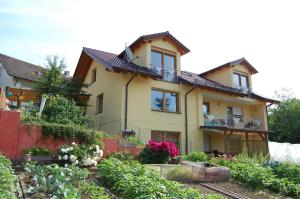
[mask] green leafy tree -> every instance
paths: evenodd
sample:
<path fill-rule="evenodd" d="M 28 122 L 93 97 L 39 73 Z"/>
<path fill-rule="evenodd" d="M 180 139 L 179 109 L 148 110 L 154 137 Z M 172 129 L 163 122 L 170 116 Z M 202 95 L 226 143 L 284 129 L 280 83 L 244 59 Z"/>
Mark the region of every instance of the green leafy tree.
<path fill-rule="evenodd" d="M 42 94 L 62 94 L 63 90 L 64 78 L 62 74 L 66 66 L 64 59 L 56 55 L 52 55 L 54 56 L 47 56 L 46 60 L 47 62 L 46 68 L 47 68 L 42 76 L 39 77 L 37 87 L 37 91 L 38 91 Z"/>
<path fill-rule="evenodd" d="M 280 99 L 281 97 L 282 101 L 277 107 L 269 109 L 269 124 L 270 128 L 273 132 L 269 134 L 272 141 L 283 142 L 296 143 L 300 143 L 300 100 L 294 97 L 290 92 L 285 92 L 288 90 L 283 89 L 281 93 L 277 92 L 276 94 Z"/>
<path fill-rule="evenodd" d="M 70 100 L 58 95 L 54 96 L 50 96 L 47 100 L 46 104 L 44 108 L 42 117 L 47 121 L 50 122 L 61 124 L 73 124 L 82 125 L 86 122 L 86 118 L 85 116 L 82 108 L 76 105 L 74 101 Z"/>
<path fill-rule="evenodd" d="M 56 55 L 52 55 L 54 56 L 47 56 L 46 60 L 47 62 L 46 66 L 47 70 L 45 70 L 44 74 L 38 78 L 38 82 L 36 88 L 36 89 L 39 93 L 44 94 L 59 95 L 65 97 L 70 100 L 75 100 L 77 104 L 82 105 L 80 102 L 78 95 L 80 92 L 82 85 L 78 79 L 74 79 L 70 77 L 63 75 L 63 71 L 67 68 L 64 58 L 62 58 Z"/>

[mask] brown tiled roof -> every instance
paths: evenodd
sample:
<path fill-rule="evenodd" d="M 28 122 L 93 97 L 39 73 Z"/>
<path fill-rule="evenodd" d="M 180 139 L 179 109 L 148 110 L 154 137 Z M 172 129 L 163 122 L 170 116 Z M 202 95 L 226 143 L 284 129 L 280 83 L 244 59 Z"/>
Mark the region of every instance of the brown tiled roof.
<path fill-rule="evenodd" d="M 179 76 L 180 81 L 191 85 L 196 86 L 202 87 L 219 91 L 224 92 L 225 92 L 237 95 L 244 96 L 245 94 L 241 92 L 237 89 L 223 85 L 219 83 L 215 82 L 200 76 L 198 74 L 186 71 L 181 71 L 181 73 Z"/>
<path fill-rule="evenodd" d="M 139 42 L 148 40 L 155 39 L 163 37 L 167 37 L 171 39 L 177 46 L 181 48 L 184 52 L 183 55 L 191 51 L 171 34 L 170 35 L 169 31 L 165 31 L 167 32 L 153 33 L 155 34 L 143 35 L 141 36 L 136 40 L 129 46 L 131 48 L 138 44 Z M 124 51 L 123 51 L 117 56 L 122 57 L 124 56 Z"/>
<path fill-rule="evenodd" d="M 45 68 L 23 61 L 16 59 L 0 53 L 0 62 L 3 66 L 8 74 L 12 76 L 28 80 L 33 81 L 37 81 L 37 79 L 39 76 L 39 74 L 42 75 L 44 74 Z"/>
<path fill-rule="evenodd" d="M 279 100 L 273 99 L 262 95 L 252 91 L 251 95 L 252 95 L 253 98 L 260 99 L 261 100 L 270 102 L 275 104 L 279 104 L 281 102 Z"/>
<path fill-rule="evenodd" d="M 104 65 L 108 70 L 115 70 L 119 71 L 132 72 L 143 75 L 155 77 L 155 78 L 160 76 L 153 70 L 147 67 L 140 66 L 135 64 L 131 62 L 128 62 L 124 60 L 119 58 L 116 54 L 106 52 L 94 49 L 83 47 L 83 52 L 85 53 L 97 62 Z"/>
<path fill-rule="evenodd" d="M 238 59 L 224 64 L 220 66 L 214 68 L 205 72 L 201 73 L 200 76 L 202 76 L 202 77 L 207 75 L 208 74 L 216 71 L 226 67 L 232 67 L 239 64 L 243 64 L 248 67 L 248 69 L 252 72 L 250 73 L 255 74 L 259 72 L 243 57 L 243 58 Z"/>

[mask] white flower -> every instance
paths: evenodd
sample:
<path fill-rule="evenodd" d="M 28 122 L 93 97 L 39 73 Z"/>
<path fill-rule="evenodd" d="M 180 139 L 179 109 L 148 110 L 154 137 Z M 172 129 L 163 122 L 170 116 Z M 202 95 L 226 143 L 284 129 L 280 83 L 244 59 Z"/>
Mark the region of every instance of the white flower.
<path fill-rule="evenodd" d="M 62 160 L 62 158 L 59 154 L 58 159 L 58 160 Z"/>
<path fill-rule="evenodd" d="M 70 159 L 73 163 L 77 158 L 76 156 L 72 155 L 71 154 Z"/>
<path fill-rule="evenodd" d="M 63 158 L 64 160 L 68 160 L 68 155 L 64 155 Z"/>
<path fill-rule="evenodd" d="M 78 164 L 78 160 L 77 161 L 76 159 L 75 164 Z"/>
<path fill-rule="evenodd" d="M 69 150 L 72 151 L 73 149 L 73 147 L 70 147 Z"/>
<path fill-rule="evenodd" d="M 95 145 L 96 151 L 97 152 L 99 152 L 100 148 L 99 150 L 99 145 Z"/>
<path fill-rule="evenodd" d="M 78 145 L 74 142 L 72 142 L 72 145 Z"/>
<path fill-rule="evenodd" d="M 99 158 L 101 158 L 103 157 L 103 150 L 99 150 L 99 154 L 98 152 Z"/>
<path fill-rule="evenodd" d="M 68 167 L 68 164 L 65 164 L 64 167 Z"/>

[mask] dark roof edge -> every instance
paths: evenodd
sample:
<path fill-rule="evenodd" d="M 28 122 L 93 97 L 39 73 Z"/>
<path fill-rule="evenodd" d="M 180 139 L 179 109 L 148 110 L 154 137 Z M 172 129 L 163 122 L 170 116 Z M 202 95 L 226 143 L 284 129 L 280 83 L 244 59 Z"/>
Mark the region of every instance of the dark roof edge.
<path fill-rule="evenodd" d="M 244 62 L 245 62 L 247 66 L 248 66 L 250 71 L 254 74 L 258 73 L 258 72 L 243 56 L 242 58 L 229 62 L 226 63 L 217 67 L 211 69 L 200 74 L 198 75 L 202 77 L 207 75 L 208 74 L 216 71 L 226 67 L 231 67 L 235 65 L 240 64 Z"/>
<path fill-rule="evenodd" d="M 146 40 L 154 39 L 157 38 L 167 36 L 171 38 L 175 43 L 183 49 L 184 49 L 186 53 L 190 52 L 190 50 L 183 44 L 171 34 L 170 35 L 169 31 L 165 31 L 167 32 L 153 33 L 155 34 L 143 35 L 141 36 L 129 45 L 130 49 L 131 48 L 141 41 Z M 121 57 L 123 56 L 125 51 L 123 51 L 117 56 Z"/>

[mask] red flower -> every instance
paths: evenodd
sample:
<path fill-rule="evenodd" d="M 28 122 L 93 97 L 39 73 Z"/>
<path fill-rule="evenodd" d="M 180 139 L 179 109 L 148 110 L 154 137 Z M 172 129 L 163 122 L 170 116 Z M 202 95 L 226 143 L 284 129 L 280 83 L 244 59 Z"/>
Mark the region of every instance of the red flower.
<path fill-rule="evenodd" d="M 160 142 L 152 141 L 152 140 L 148 142 L 147 146 L 154 152 L 163 151 L 167 151 L 169 155 L 169 156 L 174 157 L 178 156 L 179 154 L 179 153 L 178 149 L 177 149 L 175 144 L 172 142 L 165 142 L 167 141 Z"/>

